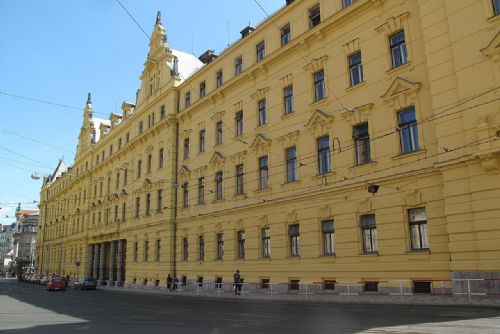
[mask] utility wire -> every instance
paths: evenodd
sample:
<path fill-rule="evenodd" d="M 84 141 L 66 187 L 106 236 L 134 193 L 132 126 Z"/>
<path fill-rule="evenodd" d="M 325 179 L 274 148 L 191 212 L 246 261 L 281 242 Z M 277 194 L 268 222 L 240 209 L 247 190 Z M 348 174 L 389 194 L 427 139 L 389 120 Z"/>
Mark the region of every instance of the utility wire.
<path fill-rule="evenodd" d="M 139 28 L 144 34 L 147 38 L 149 41 L 150 39 L 150 37 L 141 26 L 127 9 L 121 2 L 120 0 L 116 0 L 116 1 L 128 15 Z"/>

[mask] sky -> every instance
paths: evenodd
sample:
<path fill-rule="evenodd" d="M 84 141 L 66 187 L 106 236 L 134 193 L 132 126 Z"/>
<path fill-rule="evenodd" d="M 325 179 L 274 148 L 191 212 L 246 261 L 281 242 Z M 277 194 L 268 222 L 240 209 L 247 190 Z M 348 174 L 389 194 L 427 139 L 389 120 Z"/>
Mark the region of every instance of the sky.
<path fill-rule="evenodd" d="M 139 79 L 148 51 L 148 38 L 141 28 L 149 35 L 152 33 L 158 9 L 162 12 L 162 23 L 166 29 L 169 47 L 199 56 L 209 48 L 219 54 L 229 44 L 239 39 L 241 30 L 248 25 L 256 26 L 261 21 L 284 5 L 285 0 L 217 0 L 213 1 L 191 0 L 85 0 L 30 0 L 18 1 L 0 0 L 0 225 L 10 224 L 15 221 L 14 213 L 18 203 L 26 210 L 36 210 L 43 179 L 34 180 L 30 177 L 33 172 L 42 175 L 51 174 L 61 158 L 70 167 L 73 163 L 79 133 L 83 118 L 83 112 L 88 92 L 92 93 L 92 101 L 95 117 L 107 118 L 111 112 L 119 112 L 123 101 L 134 101 L 136 91 L 140 85 Z"/>

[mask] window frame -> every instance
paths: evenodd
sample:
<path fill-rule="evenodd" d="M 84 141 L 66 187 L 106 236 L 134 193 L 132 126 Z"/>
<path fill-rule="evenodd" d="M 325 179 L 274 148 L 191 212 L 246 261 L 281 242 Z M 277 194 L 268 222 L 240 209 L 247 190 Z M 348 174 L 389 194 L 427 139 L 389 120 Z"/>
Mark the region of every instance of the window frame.
<path fill-rule="evenodd" d="M 244 128 L 243 115 L 243 110 L 242 110 L 235 112 L 235 133 L 236 137 L 239 137 L 243 135 Z"/>
<path fill-rule="evenodd" d="M 268 155 L 264 155 L 264 156 L 259 157 L 258 161 L 259 165 L 259 189 L 268 189 L 269 187 L 269 166 Z M 263 163 L 265 159 L 265 166 Z"/>
<path fill-rule="evenodd" d="M 221 69 L 216 72 L 216 87 L 218 88 L 222 86 L 224 82 L 223 81 L 223 73 L 222 69 Z"/>
<path fill-rule="evenodd" d="M 185 209 L 189 207 L 189 184 L 188 182 L 184 182 L 182 186 L 183 205 L 182 207 Z"/>
<path fill-rule="evenodd" d="M 243 60 L 242 56 L 240 56 L 235 59 L 235 76 L 236 76 L 240 75 L 243 71 Z"/>
<path fill-rule="evenodd" d="M 300 225 L 298 224 L 292 224 L 288 226 L 289 247 L 290 251 L 289 253 L 290 257 L 299 257 L 300 255 Z"/>
<path fill-rule="evenodd" d="M 321 11 L 320 4 L 318 3 L 308 9 L 308 25 L 310 29 L 311 29 L 320 24 L 321 22 Z"/>
<path fill-rule="evenodd" d="M 204 261 L 205 257 L 205 244 L 204 235 L 199 235 L 198 238 L 198 260 L 200 261 Z"/>
<path fill-rule="evenodd" d="M 267 110 L 266 112 L 267 106 L 267 101 L 265 97 L 257 102 L 258 114 L 258 127 L 262 126 L 266 124 L 267 124 Z"/>
<path fill-rule="evenodd" d="M 223 143 L 223 123 L 222 121 L 218 121 L 216 124 L 216 141 L 215 145 L 222 145 Z"/>
<path fill-rule="evenodd" d="M 291 28 L 290 23 L 288 23 L 286 24 L 280 28 L 280 37 L 281 47 L 282 47 L 288 44 L 292 41 L 291 34 Z"/>
<path fill-rule="evenodd" d="M 360 222 L 361 232 L 363 247 L 363 254 L 370 254 L 377 253 L 378 251 L 377 227 L 376 225 L 375 214 L 366 214 L 360 216 Z"/>
<path fill-rule="evenodd" d="M 236 195 L 244 195 L 245 191 L 244 186 L 244 166 L 243 164 L 239 164 L 235 167 L 236 183 Z"/>
<path fill-rule="evenodd" d="M 245 230 L 239 230 L 241 231 L 237 231 L 237 258 L 240 259 L 245 259 L 245 240 L 246 236 L 245 234 Z"/>
<path fill-rule="evenodd" d="M 391 59 L 392 68 L 396 68 L 404 65 L 409 62 L 408 55 L 405 30 L 403 29 L 388 36 L 390 49 Z M 402 40 L 394 40 L 402 34 L 403 38 Z"/>
<path fill-rule="evenodd" d="M 286 181 L 287 183 L 296 182 L 298 179 L 298 164 L 297 151 L 296 146 L 291 146 L 285 150 L 286 168 Z M 291 152 L 293 152 L 293 156 L 292 157 Z"/>
<path fill-rule="evenodd" d="M 256 44 L 256 62 L 259 62 L 265 59 L 266 56 L 265 51 L 265 40 L 263 40 Z"/>
<path fill-rule="evenodd" d="M 190 151 L 190 141 L 189 137 L 185 138 L 184 137 L 183 148 L 183 158 L 184 160 L 189 159 Z"/>
<path fill-rule="evenodd" d="M 493 14 L 495 16 L 500 15 L 500 0 L 492 0 L 492 4 Z"/>
<path fill-rule="evenodd" d="M 293 84 L 291 84 L 283 88 L 283 92 L 284 110 L 284 116 L 294 113 L 293 88 Z"/>
<path fill-rule="evenodd" d="M 361 165 L 366 164 L 371 162 L 371 152 L 369 130 L 369 126 L 368 122 L 364 122 L 366 123 L 361 123 L 353 126 L 353 137 L 355 152 L 355 159 L 356 165 Z M 366 132 L 360 131 L 366 127 Z"/>
<path fill-rule="evenodd" d="M 206 96 L 206 83 L 207 82 L 203 81 L 199 84 L 199 97 L 202 98 L 202 97 Z"/>
<path fill-rule="evenodd" d="M 215 177 L 215 200 L 223 200 L 223 171 L 217 171 Z"/>
<path fill-rule="evenodd" d="M 188 238 L 184 236 L 182 246 L 183 247 L 182 251 L 182 260 L 184 261 L 188 261 L 189 257 L 189 245 Z"/>
<path fill-rule="evenodd" d="M 364 82 L 364 76 L 362 62 L 362 55 L 361 51 L 357 51 L 348 56 L 349 70 L 350 82 L 350 86 L 353 87 L 360 84 Z M 357 59 L 358 54 L 359 55 L 359 59 Z"/>
<path fill-rule="evenodd" d="M 262 252 L 261 254 L 263 258 L 270 258 L 271 254 L 271 241 L 270 228 L 271 227 L 268 226 L 261 228 L 261 240 L 262 244 L 261 247 Z"/>
<path fill-rule="evenodd" d="M 207 130 L 203 129 L 199 131 L 199 153 L 201 153 L 205 152 L 205 145 L 206 135 L 206 131 Z"/>
<path fill-rule="evenodd" d="M 326 98 L 326 90 L 325 73 L 324 69 L 321 69 L 313 73 L 314 89 L 314 102 L 318 102 Z"/>
<path fill-rule="evenodd" d="M 430 249 L 429 241 L 428 224 L 428 220 L 426 211 L 424 207 L 420 207 L 416 208 L 412 208 L 407 210 L 408 223 L 409 229 L 410 245 L 411 251 L 425 251 Z M 421 211 L 425 217 L 425 219 L 416 219 L 417 214 L 412 214 L 417 211 Z M 416 241 L 414 237 L 414 232 L 418 232 L 416 236 L 418 237 L 418 245 L 415 245 L 414 241 Z M 412 228 L 414 226 L 418 227 L 416 231 Z"/>
<path fill-rule="evenodd" d="M 416 119 L 416 110 L 414 106 L 407 108 L 403 109 L 397 112 L 398 125 L 398 129 L 400 140 L 400 150 L 401 154 L 407 154 L 418 151 L 420 150 L 418 128 L 418 123 Z M 412 112 L 413 119 L 406 121 L 402 121 L 402 115 Z"/>
<path fill-rule="evenodd" d="M 198 180 L 198 205 L 202 205 L 205 204 L 205 177 L 199 177 Z"/>
<path fill-rule="evenodd" d="M 335 239 L 334 220 L 332 219 L 326 219 L 328 220 L 323 220 L 321 223 L 322 236 L 323 246 L 323 256 L 334 256 L 335 254 Z M 330 225 L 331 223 L 331 227 L 329 226 L 324 226 L 326 225 Z"/>
<path fill-rule="evenodd" d="M 318 170 L 318 174 L 320 175 L 324 175 L 332 172 L 331 163 L 331 153 L 329 145 L 329 136 L 327 135 L 317 138 L 317 152 Z M 326 141 L 327 146 L 325 147 L 320 146 Z"/>
<path fill-rule="evenodd" d="M 223 260 L 223 244 L 224 246 L 223 234 L 222 232 L 216 234 L 216 260 Z"/>
<path fill-rule="evenodd" d="M 185 93 L 185 107 L 186 109 L 190 107 L 191 103 L 191 96 L 190 91 L 189 91 Z"/>

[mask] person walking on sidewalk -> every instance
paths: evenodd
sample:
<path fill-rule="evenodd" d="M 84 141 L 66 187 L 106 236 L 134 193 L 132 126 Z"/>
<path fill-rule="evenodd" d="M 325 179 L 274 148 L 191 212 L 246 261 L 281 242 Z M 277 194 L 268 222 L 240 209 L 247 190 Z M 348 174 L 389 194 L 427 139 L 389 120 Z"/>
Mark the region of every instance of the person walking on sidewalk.
<path fill-rule="evenodd" d="M 241 295 L 241 286 L 242 288 L 240 273 L 237 269 L 234 275 L 234 287 L 235 295 Z"/>
<path fill-rule="evenodd" d="M 169 273 L 166 280 L 167 285 L 167 289 L 170 291 L 172 291 L 172 278 Z"/>

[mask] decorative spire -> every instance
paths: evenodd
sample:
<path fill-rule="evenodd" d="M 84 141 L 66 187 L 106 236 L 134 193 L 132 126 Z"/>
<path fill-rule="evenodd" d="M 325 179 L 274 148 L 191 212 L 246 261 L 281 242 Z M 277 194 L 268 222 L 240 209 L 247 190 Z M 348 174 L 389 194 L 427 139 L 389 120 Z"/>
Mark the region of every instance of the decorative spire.
<path fill-rule="evenodd" d="M 86 104 L 92 104 L 91 101 L 91 94 L 89 91 L 87 100 Z"/>
<path fill-rule="evenodd" d="M 159 11 L 157 12 L 156 25 L 161 24 L 159 25 L 163 24 L 161 22 L 161 11 Z"/>

